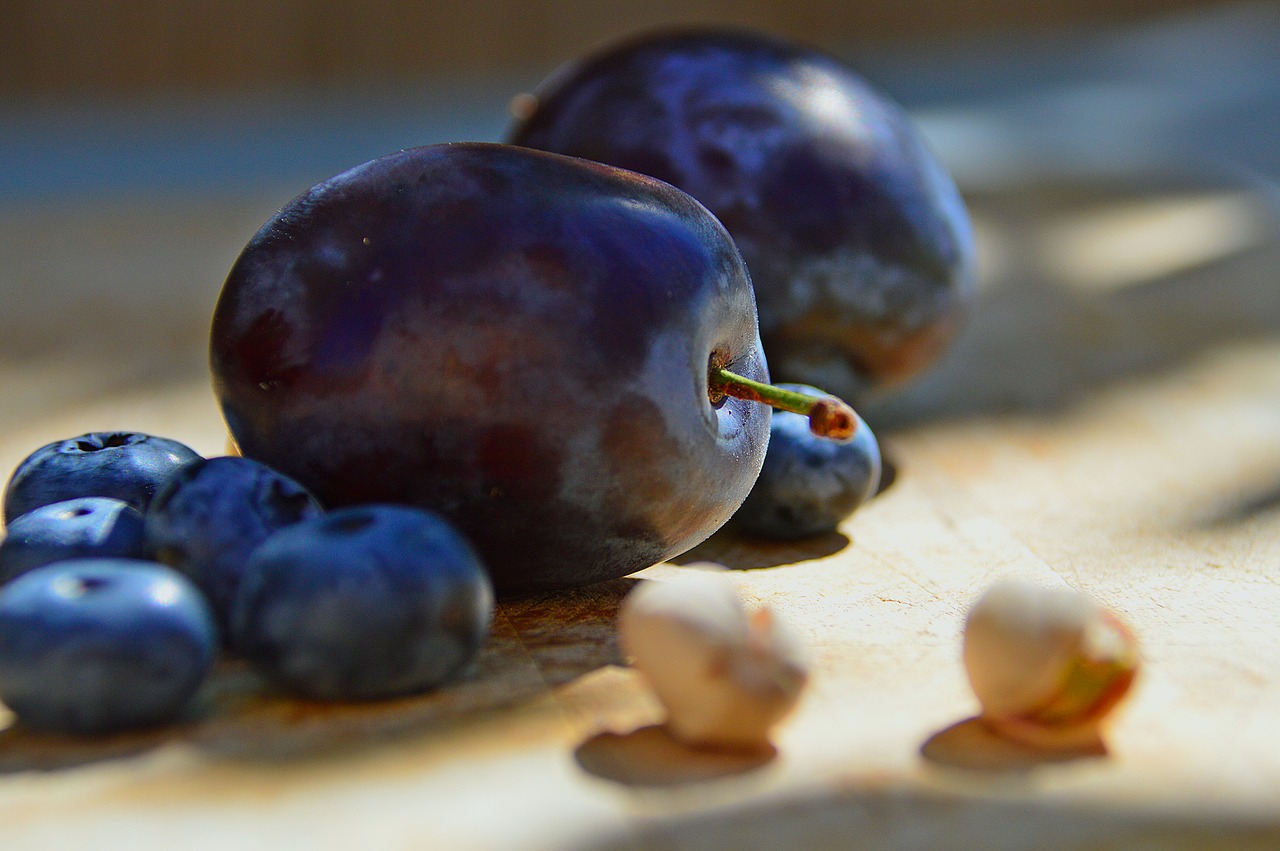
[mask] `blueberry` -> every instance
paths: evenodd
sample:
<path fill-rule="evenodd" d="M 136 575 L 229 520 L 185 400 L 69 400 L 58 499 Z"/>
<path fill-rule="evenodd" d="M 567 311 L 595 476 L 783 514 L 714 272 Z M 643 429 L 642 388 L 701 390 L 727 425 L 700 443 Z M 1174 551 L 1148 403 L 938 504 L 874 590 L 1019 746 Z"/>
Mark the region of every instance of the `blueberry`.
<path fill-rule="evenodd" d="M 92 557 L 142 558 L 144 554 L 143 516 L 126 502 L 106 497 L 84 497 L 41 506 L 16 518 L 8 525 L 7 535 L 0 545 L 0 584 L 44 565 L 73 558 Z"/>
<path fill-rule="evenodd" d="M 388 504 L 346 508 L 301 522 L 276 533 L 254 552 L 247 565 L 233 613 L 234 644 L 255 664 L 284 687 L 314 698 L 333 700 L 373 699 L 426 691 L 443 683 L 476 653 L 486 637 L 493 610 L 493 592 L 487 574 L 468 543 L 441 517 L 422 510 Z"/>
<path fill-rule="evenodd" d="M 161 724 L 175 719 L 206 677 L 215 659 L 217 636 L 211 612 L 195 587 L 181 575 L 156 563 L 127 559 L 76 559 L 43 566 L 15 579 L 0 590 L 0 698 L 28 727 L 55 732 L 93 734 Z"/>
<path fill-rule="evenodd" d="M 144 520 L 149 551 L 156 559 L 184 573 L 206 594 L 221 625 L 225 630 L 243 569 L 252 550 L 279 529 L 323 512 L 315 498 L 298 483 L 260 463 L 241 457 L 219 457 L 186 464 L 153 500 Z"/>
<path fill-rule="evenodd" d="M 98 432 L 48 444 L 35 451 L 19 464 L 7 486 L 4 499 L 4 515 L 7 522 L 42 505 L 85 496 L 104 496 L 122 500 L 143 512 L 155 494 L 183 464 L 201 457 L 196 452 L 179 442 L 135 432 Z"/>
<path fill-rule="evenodd" d="M 876 438 L 859 416 L 856 434 L 847 442 L 839 442 L 817 437 L 810 431 L 807 417 L 779 410 L 772 418 L 770 441 L 762 471 L 754 487 L 733 519 L 733 525 L 749 533 L 774 539 L 797 539 L 833 531 L 841 521 L 876 493 L 881 473 L 881 457 Z M 820 394 L 820 390 L 804 385 L 783 383 L 782 387 Z"/>

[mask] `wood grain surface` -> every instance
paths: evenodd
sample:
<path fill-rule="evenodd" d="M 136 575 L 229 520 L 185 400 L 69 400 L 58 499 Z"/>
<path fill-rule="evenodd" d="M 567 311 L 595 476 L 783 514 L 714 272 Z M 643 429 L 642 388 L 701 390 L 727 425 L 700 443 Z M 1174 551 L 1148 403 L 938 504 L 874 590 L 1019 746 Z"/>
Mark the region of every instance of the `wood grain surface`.
<path fill-rule="evenodd" d="M 981 301 L 953 355 L 922 383 L 862 409 L 882 439 L 896 475 L 887 489 L 832 535 L 796 544 L 766 545 L 721 533 L 678 561 L 720 560 L 750 601 L 770 604 L 805 636 L 814 657 L 813 684 L 767 754 L 698 753 L 679 746 L 660 729 L 661 710 L 619 653 L 613 627 L 619 600 L 644 576 L 679 582 L 681 563 L 571 593 L 504 602 L 485 651 L 460 681 L 430 696 L 366 705 L 320 705 L 277 694 L 237 662 L 225 662 L 182 724 L 167 730 L 81 742 L 0 728 L 0 848 L 13 849 L 119 848 L 548 849 L 858 848 L 1111 849 L 1280 847 L 1280 301 L 1280 227 L 1265 200 L 1232 186 L 1114 182 L 1106 186 L 1038 185 L 972 196 L 984 261 Z M 37 445 L 90 430 L 131 427 L 181 439 L 208 455 L 222 452 L 224 433 L 206 378 L 204 334 L 220 281 L 243 243 L 280 198 L 228 202 L 47 204 L 1 214 L 0 280 L 7 303 L 0 325 L 0 466 L 8 470 Z M 1098 753 L 1063 758 L 1001 744 L 969 720 L 976 709 L 960 664 L 960 629 L 967 606 L 1000 576 L 1086 590 L 1123 615 L 1141 638 L 1146 667 Z"/>

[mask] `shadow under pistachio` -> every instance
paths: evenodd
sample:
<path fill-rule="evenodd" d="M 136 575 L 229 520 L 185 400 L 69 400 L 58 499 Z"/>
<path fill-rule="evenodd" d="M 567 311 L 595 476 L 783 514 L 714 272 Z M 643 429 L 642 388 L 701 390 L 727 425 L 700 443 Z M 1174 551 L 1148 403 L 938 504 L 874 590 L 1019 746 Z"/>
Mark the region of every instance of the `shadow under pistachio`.
<path fill-rule="evenodd" d="M 932 735 L 921 747 L 920 751 L 923 758 L 936 765 L 995 774 L 1022 774 L 1044 765 L 1108 757 L 1108 750 L 1101 737 L 1082 746 L 1058 749 L 1037 748 L 1012 741 L 997 734 L 978 717 L 972 717 L 958 722 Z"/>
<path fill-rule="evenodd" d="M 672 787 L 746 774 L 761 769 L 776 758 L 777 750 L 771 745 L 752 750 L 694 749 L 673 738 L 664 726 L 650 725 L 626 734 L 600 733 L 583 742 L 576 750 L 574 756 L 580 767 L 591 775 L 626 786 L 655 788 Z"/>

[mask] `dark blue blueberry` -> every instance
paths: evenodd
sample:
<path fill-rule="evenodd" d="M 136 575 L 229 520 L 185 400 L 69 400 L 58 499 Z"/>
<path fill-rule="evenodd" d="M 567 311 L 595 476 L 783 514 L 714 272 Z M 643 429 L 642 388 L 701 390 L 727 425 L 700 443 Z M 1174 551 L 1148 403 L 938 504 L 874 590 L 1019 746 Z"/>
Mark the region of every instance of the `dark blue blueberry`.
<path fill-rule="evenodd" d="M 293 525 L 271 536 L 249 559 L 233 614 L 234 643 L 250 660 L 283 686 L 311 697 L 332 700 L 370 699 L 422 692 L 442 684 L 472 658 L 485 639 L 493 612 L 493 592 L 485 570 L 468 543 L 445 520 L 430 512 L 400 506 L 374 505 L 343 509 Z"/>
<path fill-rule="evenodd" d="M 807 418 L 793 413 L 778 411 L 773 416 L 770 441 L 763 469 L 753 489 L 733 519 L 734 525 L 748 533 L 775 539 L 796 539 L 834 531 L 840 522 L 876 493 L 881 473 L 881 457 L 876 437 L 859 416 L 855 436 L 845 443 L 817 437 L 810 431 Z M 821 395 L 822 391 L 806 385 L 782 383 L 782 387 Z"/>
<path fill-rule="evenodd" d="M 0 698 L 26 726 L 47 731 L 90 734 L 163 724 L 177 718 L 213 666 L 217 644 L 216 627 L 204 599 L 187 579 L 160 564 L 131 559 L 79 559 L 47 565 L 19 577 L 0 589 Z"/>
<path fill-rule="evenodd" d="M 293 480 L 260 463 L 241 457 L 220 457 L 188 463 L 153 500 L 144 520 L 149 551 L 157 560 L 183 572 L 206 594 L 221 625 L 225 630 L 244 568 L 250 553 L 273 533 L 300 520 L 322 514 L 322 508 L 309 492 Z"/>
<path fill-rule="evenodd" d="M 7 522 L 40 506 L 84 496 L 104 496 L 122 500 L 143 512 L 156 493 L 182 465 L 201 456 L 180 442 L 135 432 L 98 432 L 48 444 L 32 453 L 17 467 L 5 490 L 4 513 Z"/>
<path fill-rule="evenodd" d="M 6 537 L 0 545 L 0 584 L 44 565 L 73 558 L 94 557 L 143 558 L 144 552 L 143 516 L 126 502 L 106 497 L 84 497 L 41 506 L 16 518 L 8 524 Z"/>

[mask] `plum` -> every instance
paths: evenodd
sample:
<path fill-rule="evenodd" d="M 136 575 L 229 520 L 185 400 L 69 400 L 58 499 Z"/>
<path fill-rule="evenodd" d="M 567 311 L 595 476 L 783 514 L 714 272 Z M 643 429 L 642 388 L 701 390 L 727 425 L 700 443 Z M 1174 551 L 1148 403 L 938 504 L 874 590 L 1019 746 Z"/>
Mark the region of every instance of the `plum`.
<path fill-rule="evenodd" d="M 216 394 L 239 451 L 298 480 L 329 507 L 368 503 L 406 504 L 440 512 L 477 547 L 500 594 L 568 587 L 618 577 L 683 552 L 707 537 L 732 515 L 749 491 L 764 460 L 770 409 L 723 393 L 710 372 L 727 368 L 748 379 L 768 381 L 750 280 L 735 244 L 717 220 L 692 197 L 658 180 L 585 160 L 504 145 L 456 143 L 410 149 L 373 160 L 319 184 L 288 204 L 252 238 L 228 275 L 213 317 L 210 356 Z"/>
<path fill-rule="evenodd" d="M 920 373 L 946 349 L 974 296 L 974 255 L 969 217 L 955 186 L 903 109 L 840 61 L 816 50 L 744 31 L 688 30 L 642 35 L 559 69 L 528 99 L 509 137 L 511 143 L 586 158 L 642 172 L 674 184 L 699 199 L 723 222 L 742 252 L 755 285 L 762 338 L 775 379 L 822 386 L 847 398 L 895 387 Z"/>

